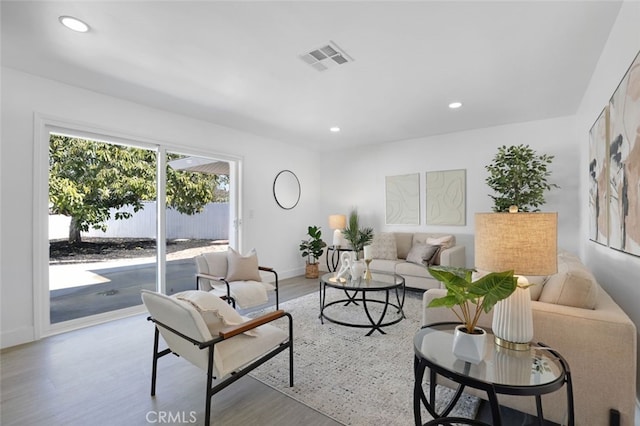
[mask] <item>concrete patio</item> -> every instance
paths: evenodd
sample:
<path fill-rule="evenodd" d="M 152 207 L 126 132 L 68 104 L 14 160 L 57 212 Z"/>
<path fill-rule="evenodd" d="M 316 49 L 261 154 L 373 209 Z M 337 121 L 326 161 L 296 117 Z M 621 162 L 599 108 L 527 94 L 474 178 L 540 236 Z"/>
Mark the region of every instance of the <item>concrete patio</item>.
<path fill-rule="evenodd" d="M 156 269 L 155 258 L 138 258 L 89 263 L 80 263 L 61 265 L 50 265 L 49 270 L 50 294 L 50 320 L 52 324 L 134 306 L 141 304 L 140 289 L 156 289 Z M 166 271 L 167 294 L 171 294 L 195 288 L 195 266 L 193 258 L 200 253 L 207 251 L 225 251 L 228 245 L 214 245 L 167 254 Z"/>

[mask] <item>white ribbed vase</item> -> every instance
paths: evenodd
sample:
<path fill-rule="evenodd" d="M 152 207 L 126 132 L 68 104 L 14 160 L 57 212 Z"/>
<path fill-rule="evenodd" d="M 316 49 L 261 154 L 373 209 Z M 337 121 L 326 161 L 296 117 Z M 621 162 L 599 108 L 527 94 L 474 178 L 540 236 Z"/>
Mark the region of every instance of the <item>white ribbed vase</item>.
<path fill-rule="evenodd" d="M 531 300 L 529 288 L 520 288 L 521 284 L 529 285 L 525 277 L 518 277 L 518 288 L 507 298 L 495 304 L 492 325 L 494 335 L 497 343 L 510 349 L 523 350 L 527 349 L 529 343 L 533 337 L 533 326 Z"/>

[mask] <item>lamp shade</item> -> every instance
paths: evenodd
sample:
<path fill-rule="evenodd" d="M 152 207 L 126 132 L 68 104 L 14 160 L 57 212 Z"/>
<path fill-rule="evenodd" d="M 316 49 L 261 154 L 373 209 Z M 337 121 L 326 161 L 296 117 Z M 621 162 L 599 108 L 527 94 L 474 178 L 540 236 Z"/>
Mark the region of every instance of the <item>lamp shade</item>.
<path fill-rule="evenodd" d="M 330 215 L 329 218 L 329 225 L 330 229 L 344 229 L 346 226 L 346 215 L 338 214 L 334 214 L 336 215 Z"/>
<path fill-rule="evenodd" d="M 494 272 L 512 270 L 518 275 L 550 275 L 557 272 L 557 213 L 537 212 L 520 212 L 516 213 L 475 213 L 475 265 L 478 269 Z"/>

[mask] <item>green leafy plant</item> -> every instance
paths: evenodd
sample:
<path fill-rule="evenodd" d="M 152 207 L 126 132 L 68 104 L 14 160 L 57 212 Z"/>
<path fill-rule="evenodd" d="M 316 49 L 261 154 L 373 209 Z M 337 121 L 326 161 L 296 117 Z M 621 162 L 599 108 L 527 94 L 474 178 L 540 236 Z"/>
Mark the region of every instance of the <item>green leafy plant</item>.
<path fill-rule="evenodd" d="M 359 223 L 359 218 L 357 210 L 352 210 L 349 215 L 347 227 L 342 232 L 344 237 L 351 244 L 353 251 L 354 249 L 356 259 L 359 259 L 359 253 L 363 250 L 364 246 L 369 244 L 373 239 L 374 233 L 371 227 L 360 228 Z"/>
<path fill-rule="evenodd" d="M 129 211 L 137 212 L 144 209 L 144 202 L 157 199 L 155 183 L 157 155 L 155 151 L 53 134 L 49 142 L 49 197 L 50 213 L 71 217 L 68 243 L 81 243 L 81 231 L 88 231 L 90 227 L 106 231 L 106 221 L 113 217 L 119 220 L 129 219 L 133 214 Z M 216 192 L 220 185 L 228 182 L 228 177 L 176 170 L 166 166 L 166 205 L 184 214 L 192 215 L 202 212 L 208 203 L 228 200 L 228 195 Z M 181 157 L 176 154 L 167 154 L 167 162 Z"/>
<path fill-rule="evenodd" d="M 427 269 L 433 277 L 444 284 L 447 290 L 447 296 L 432 300 L 427 307 L 446 307 L 451 309 L 460 321 L 464 323 L 468 333 L 473 333 L 482 312 L 488 313 L 497 302 L 510 296 L 515 290 L 517 286 L 517 280 L 512 271 L 490 273 L 474 281 L 472 279 L 473 269 L 439 266 L 434 266 Z"/>
<path fill-rule="evenodd" d="M 320 227 L 314 226 L 308 226 L 308 234 L 309 238 L 306 240 L 302 240 L 299 248 L 301 252 L 302 257 L 306 257 L 307 264 L 316 264 L 319 257 L 322 256 L 324 247 L 326 247 L 326 243 L 321 239 L 321 232 Z"/>
<path fill-rule="evenodd" d="M 508 146 L 500 146 L 493 162 L 485 167 L 489 174 L 485 181 L 488 185 L 497 195 L 489 195 L 494 201 L 493 212 L 508 212 L 510 206 L 515 205 L 522 211 L 539 211 L 538 207 L 545 203 L 544 192 L 560 186 L 548 183 L 547 179 L 550 175 L 548 168 L 555 156 L 545 154 L 539 155 L 527 145 Z"/>

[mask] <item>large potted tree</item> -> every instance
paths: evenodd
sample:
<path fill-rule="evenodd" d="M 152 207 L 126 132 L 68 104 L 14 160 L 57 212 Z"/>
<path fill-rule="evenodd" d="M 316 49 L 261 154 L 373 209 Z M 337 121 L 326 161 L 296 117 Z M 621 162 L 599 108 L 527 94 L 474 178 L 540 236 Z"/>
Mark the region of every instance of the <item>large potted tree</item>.
<path fill-rule="evenodd" d="M 545 203 L 544 192 L 560 186 L 547 182 L 550 175 L 548 168 L 555 156 L 544 154 L 540 155 L 527 145 L 508 146 L 499 147 L 492 163 L 485 167 L 489 174 L 485 181 L 497 195 L 489 195 L 494 201 L 493 212 L 508 212 L 511 206 L 517 206 L 520 211 L 529 212 L 539 211 L 539 207 Z"/>
<path fill-rule="evenodd" d="M 302 257 L 306 259 L 305 278 L 318 278 L 319 274 L 318 258 L 323 254 L 326 243 L 321 238 L 321 231 L 319 226 L 308 226 L 308 240 L 302 240 L 299 248 L 301 252 Z"/>

